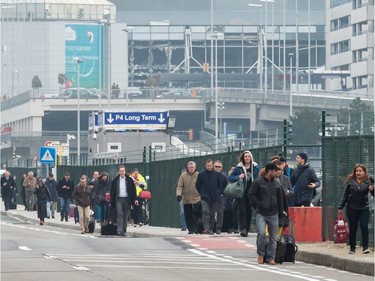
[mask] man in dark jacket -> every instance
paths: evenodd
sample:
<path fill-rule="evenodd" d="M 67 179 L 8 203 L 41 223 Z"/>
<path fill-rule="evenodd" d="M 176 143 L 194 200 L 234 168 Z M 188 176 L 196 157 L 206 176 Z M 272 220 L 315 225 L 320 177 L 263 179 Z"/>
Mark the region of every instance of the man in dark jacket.
<path fill-rule="evenodd" d="M 220 197 L 220 173 L 213 170 L 213 160 L 209 159 L 205 161 L 205 170 L 201 171 L 198 175 L 196 183 L 196 188 L 199 193 L 201 197 L 202 211 L 202 220 L 204 229 L 203 234 L 208 234 L 213 235 L 213 229 L 215 221 L 216 204 Z"/>
<path fill-rule="evenodd" d="M 10 207 L 12 200 L 14 189 L 16 186 L 13 177 L 11 176 L 9 171 L 5 171 L 4 175 L 5 176 L 1 177 L 1 194 L 4 202 L 5 210 L 8 211 Z"/>
<path fill-rule="evenodd" d="M 68 222 L 70 201 L 72 197 L 72 193 L 74 189 L 74 183 L 72 179 L 70 177 L 70 173 L 66 172 L 64 176 L 59 182 L 57 186 L 57 193 L 60 198 L 61 214 L 61 220 L 62 222 L 65 217 L 65 221 Z"/>
<path fill-rule="evenodd" d="M 314 193 L 314 189 L 320 187 L 320 182 L 313 168 L 311 168 L 308 162 L 307 153 L 302 152 L 297 155 L 296 160 L 298 166 L 293 171 L 290 179 L 292 187 L 294 186 L 295 206 L 298 207 L 304 206 L 309 208 Z"/>
<path fill-rule="evenodd" d="M 117 214 L 117 234 L 121 236 L 125 236 L 127 228 L 128 220 L 130 212 L 131 205 L 138 206 L 138 202 L 136 199 L 136 189 L 134 181 L 130 176 L 126 175 L 126 170 L 124 165 L 119 165 L 118 176 L 113 179 L 111 185 L 111 204 L 112 208 L 116 208 Z"/>
<path fill-rule="evenodd" d="M 222 172 L 223 165 L 221 161 L 217 159 L 214 163 L 214 170 L 220 173 L 220 196 L 216 206 L 216 234 L 221 234 L 221 229 L 223 225 L 224 211 L 224 197 L 223 193 L 226 186 L 228 182 L 227 176 L 223 173 Z"/>
<path fill-rule="evenodd" d="M 47 218 L 48 218 L 52 217 L 54 220 L 55 216 L 55 213 L 57 205 L 57 198 L 58 200 L 57 191 L 57 183 L 55 179 L 54 180 L 54 176 L 51 172 L 45 182 L 45 185 L 47 188 L 51 197 L 51 201 L 53 202 L 47 202 Z"/>
<path fill-rule="evenodd" d="M 267 243 L 266 234 L 266 225 L 268 225 L 269 237 L 269 242 L 267 246 L 267 258 L 269 265 L 275 265 L 275 260 L 277 241 L 277 233 L 279 221 L 283 216 L 283 205 L 282 190 L 279 183 L 275 178 L 278 177 L 279 169 L 275 163 L 268 163 L 265 167 L 265 174 L 254 181 L 249 191 L 249 195 L 252 206 L 255 208 L 256 212 L 257 238 L 257 242 L 258 264 L 264 264 L 265 248 Z"/>

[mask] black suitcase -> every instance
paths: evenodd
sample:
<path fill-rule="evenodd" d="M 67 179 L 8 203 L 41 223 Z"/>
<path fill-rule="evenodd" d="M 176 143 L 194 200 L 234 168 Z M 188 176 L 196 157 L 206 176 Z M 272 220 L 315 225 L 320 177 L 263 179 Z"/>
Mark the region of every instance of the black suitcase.
<path fill-rule="evenodd" d="M 92 220 L 89 221 L 88 228 L 89 233 L 94 233 L 95 229 L 95 220 L 90 219 Z"/>
<path fill-rule="evenodd" d="M 298 246 L 295 243 L 294 236 L 290 235 L 283 235 L 283 236 L 285 243 L 285 249 L 284 262 L 295 262 L 295 257 L 298 250 Z"/>
<path fill-rule="evenodd" d="M 283 237 L 280 237 L 277 242 L 275 258 L 275 262 L 281 264 L 285 261 L 286 247 L 286 243 Z"/>
<path fill-rule="evenodd" d="M 117 235 L 117 226 L 116 226 L 112 224 L 108 224 L 106 225 L 102 225 L 101 228 L 101 235 Z"/>

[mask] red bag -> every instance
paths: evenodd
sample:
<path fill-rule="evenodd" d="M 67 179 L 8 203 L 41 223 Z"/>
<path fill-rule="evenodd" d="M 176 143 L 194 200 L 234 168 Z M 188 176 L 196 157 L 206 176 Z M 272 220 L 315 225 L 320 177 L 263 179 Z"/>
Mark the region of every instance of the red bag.
<path fill-rule="evenodd" d="M 110 193 L 108 192 L 106 193 L 105 194 L 105 201 L 110 202 Z"/>
<path fill-rule="evenodd" d="M 334 242 L 337 243 L 346 243 L 348 239 L 349 233 L 349 229 L 348 224 L 343 215 L 342 211 L 340 210 L 334 224 Z"/>
<path fill-rule="evenodd" d="M 139 197 L 142 199 L 146 200 L 150 200 L 151 198 L 151 192 L 148 190 L 144 190 L 140 192 Z"/>

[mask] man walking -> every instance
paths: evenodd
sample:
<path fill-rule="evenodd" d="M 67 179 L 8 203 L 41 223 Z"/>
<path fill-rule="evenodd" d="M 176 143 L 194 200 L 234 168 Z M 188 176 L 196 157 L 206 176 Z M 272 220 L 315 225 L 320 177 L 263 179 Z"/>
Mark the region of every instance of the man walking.
<path fill-rule="evenodd" d="M 209 159 L 205 161 L 205 170 L 201 171 L 198 175 L 196 184 L 196 188 L 199 193 L 201 197 L 202 211 L 202 220 L 204 229 L 202 234 L 208 234 L 213 235 L 213 229 L 215 221 L 215 215 L 217 202 L 220 197 L 220 173 L 213 170 L 213 160 Z"/>
<path fill-rule="evenodd" d="M 275 260 L 277 241 L 277 233 L 279 221 L 283 216 L 283 204 L 282 191 L 279 182 L 275 179 L 278 175 L 279 169 L 275 163 L 268 163 L 265 167 L 265 174 L 254 181 L 249 191 L 249 195 L 252 206 L 255 208 L 256 212 L 257 238 L 257 245 L 258 263 L 263 265 L 265 256 L 265 250 L 267 244 L 267 256 L 266 259 L 270 265 L 276 265 Z M 269 237 L 269 243 L 267 243 L 266 234 L 266 225 L 268 225 Z"/>
<path fill-rule="evenodd" d="M 111 189 L 111 204 L 112 208 L 116 208 L 117 214 L 117 234 L 121 236 L 125 236 L 127 228 L 128 220 L 130 213 L 131 205 L 138 206 L 138 202 L 136 199 L 136 189 L 134 181 L 129 175 L 126 175 L 126 170 L 124 165 L 119 165 L 118 176 L 112 180 Z"/>
<path fill-rule="evenodd" d="M 297 208 L 302 206 L 309 207 L 313 197 L 314 189 L 320 187 L 320 182 L 313 168 L 311 168 L 308 162 L 308 158 L 306 153 L 302 152 L 296 156 L 297 167 L 293 171 L 290 179 L 292 187 L 294 185 L 295 205 Z"/>
<path fill-rule="evenodd" d="M 227 176 L 223 173 L 222 172 L 223 165 L 221 161 L 217 159 L 214 163 L 214 170 L 220 174 L 220 180 L 219 178 L 220 184 L 220 191 L 219 189 L 220 195 L 218 202 L 217 200 L 216 209 L 216 234 L 221 234 L 221 229 L 223 224 L 224 214 L 224 197 L 223 193 L 226 186 L 228 182 Z"/>
<path fill-rule="evenodd" d="M 60 214 L 61 216 L 60 220 L 63 221 L 65 217 L 65 221 L 68 222 L 69 212 L 70 202 L 72 197 L 72 193 L 74 189 L 74 183 L 73 181 L 70 177 L 70 173 L 66 172 L 64 176 L 59 182 L 57 186 L 57 191 L 58 195 L 60 198 L 60 203 L 61 209 Z"/>
<path fill-rule="evenodd" d="M 196 163 L 193 161 L 189 161 L 187 164 L 187 170 L 182 173 L 179 178 L 176 189 L 176 197 L 178 201 L 183 203 L 183 208 L 187 229 L 188 227 L 188 234 L 192 234 L 197 232 L 197 219 L 194 214 L 194 210 L 196 207 L 196 205 L 201 199 L 200 195 L 196 188 L 196 183 L 198 175 L 198 171 L 196 171 Z"/>
<path fill-rule="evenodd" d="M 13 178 L 13 177 L 10 176 L 10 172 L 6 170 L 3 177 L 1 177 L 1 194 L 4 202 L 5 210 L 8 211 L 10 207 L 12 201 L 14 189 L 16 188 L 15 182 Z"/>
<path fill-rule="evenodd" d="M 57 192 L 57 183 L 54 178 L 54 176 L 51 172 L 45 182 L 46 187 L 48 190 L 51 197 L 51 201 L 53 202 L 47 202 L 47 218 L 53 217 L 51 218 L 54 219 L 55 217 L 55 213 L 57 205 L 57 201 L 58 197 Z"/>

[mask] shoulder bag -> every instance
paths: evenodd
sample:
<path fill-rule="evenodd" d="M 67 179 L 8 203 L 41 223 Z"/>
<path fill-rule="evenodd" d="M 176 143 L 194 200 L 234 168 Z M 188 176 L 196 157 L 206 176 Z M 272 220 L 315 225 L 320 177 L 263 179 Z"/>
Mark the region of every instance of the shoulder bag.
<path fill-rule="evenodd" d="M 224 195 L 225 195 L 232 198 L 241 198 L 243 195 L 244 190 L 244 186 L 243 179 L 239 179 L 238 181 L 231 183 L 230 181 L 227 185 L 224 190 Z"/>

